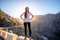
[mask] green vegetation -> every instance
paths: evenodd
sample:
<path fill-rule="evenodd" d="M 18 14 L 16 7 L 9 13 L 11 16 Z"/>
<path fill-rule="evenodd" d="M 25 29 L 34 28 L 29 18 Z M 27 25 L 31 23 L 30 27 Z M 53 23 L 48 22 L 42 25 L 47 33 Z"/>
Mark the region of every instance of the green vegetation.
<path fill-rule="evenodd" d="M 20 24 L 18 20 L 15 18 L 10 16 L 4 12 L 0 9 L 0 27 L 5 27 L 16 26 Z"/>

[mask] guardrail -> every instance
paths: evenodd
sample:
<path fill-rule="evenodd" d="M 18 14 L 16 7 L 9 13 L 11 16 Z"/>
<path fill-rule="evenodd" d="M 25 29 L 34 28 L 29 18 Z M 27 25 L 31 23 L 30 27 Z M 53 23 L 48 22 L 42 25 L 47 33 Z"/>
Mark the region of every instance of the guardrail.
<path fill-rule="evenodd" d="M 6 40 L 17 40 L 18 36 L 18 35 L 11 33 L 5 32 L 7 31 L 0 30 L 0 36 Z"/>
<path fill-rule="evenodd" d="M 0 36 L 6 40 L 24 40 L 25 37 L 16 35 L 16 34 L 11 33 L 1 30 L 0 31 Z M 29 38 L 26 39 L 29 40 Z M 32 38 L 32 40 L 33 40 L 33 39 Z"/>

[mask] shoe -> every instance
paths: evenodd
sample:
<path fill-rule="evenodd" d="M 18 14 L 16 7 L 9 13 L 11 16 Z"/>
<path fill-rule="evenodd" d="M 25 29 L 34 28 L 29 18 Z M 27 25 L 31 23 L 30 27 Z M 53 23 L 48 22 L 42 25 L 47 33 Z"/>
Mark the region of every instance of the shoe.
<path fill-rule="evenodd" d="M 29 40 L 33 39 L 31 38 L 30 36 Z"/>

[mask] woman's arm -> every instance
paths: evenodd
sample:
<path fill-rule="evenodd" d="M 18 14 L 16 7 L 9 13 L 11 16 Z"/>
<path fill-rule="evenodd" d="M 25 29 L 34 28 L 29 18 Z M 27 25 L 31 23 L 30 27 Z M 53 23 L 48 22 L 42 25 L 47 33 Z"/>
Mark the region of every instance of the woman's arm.
<path fill-rule="evenodd" d="M 34 15 L 30 13 L 32 17 L 31 18 L 30 20 L 32 20 L 34 16 Z"/>
<path fill-rule="evenodd" d="M 22 15 L 23 17 L 23 12 L 20 17 L 23 21 Z"/>

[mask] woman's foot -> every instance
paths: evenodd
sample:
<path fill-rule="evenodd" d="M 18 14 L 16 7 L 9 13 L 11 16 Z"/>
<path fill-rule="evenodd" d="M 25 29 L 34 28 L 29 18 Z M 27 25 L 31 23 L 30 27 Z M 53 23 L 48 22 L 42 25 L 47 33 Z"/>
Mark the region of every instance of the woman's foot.
<path fill-rule="evenodd" d="M 26 37 L 23 39 L 26 40 Z"/>
<path fill-rule="evenodd" d="M 33 39 L 31 38 L 30 36 L 29 40 Z"/>

